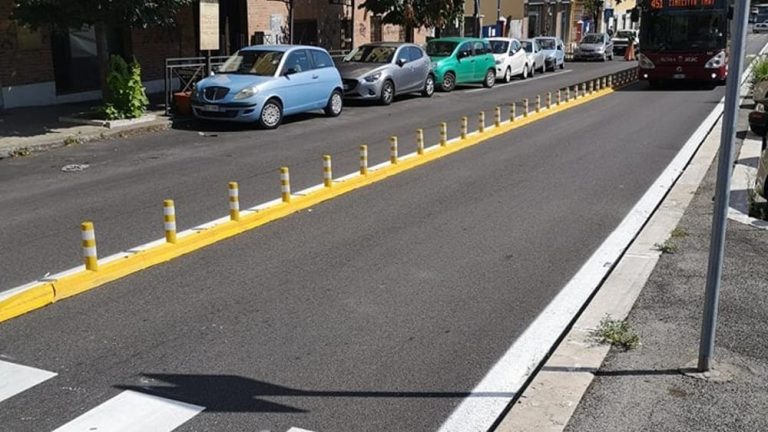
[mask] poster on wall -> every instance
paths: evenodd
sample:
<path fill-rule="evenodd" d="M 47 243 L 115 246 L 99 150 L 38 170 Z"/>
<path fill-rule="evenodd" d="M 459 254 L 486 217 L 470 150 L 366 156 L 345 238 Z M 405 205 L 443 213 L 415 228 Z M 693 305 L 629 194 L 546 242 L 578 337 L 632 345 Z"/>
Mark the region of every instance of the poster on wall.
<path fill-rule="evenodd" d="M 200 33 L 199 37 L 200 45 L 199 49 L 202 51 L 210 50 L 215 51 L 219 50 L 219 4 L 218 0 L 199 0 L 199 29 Z"/>

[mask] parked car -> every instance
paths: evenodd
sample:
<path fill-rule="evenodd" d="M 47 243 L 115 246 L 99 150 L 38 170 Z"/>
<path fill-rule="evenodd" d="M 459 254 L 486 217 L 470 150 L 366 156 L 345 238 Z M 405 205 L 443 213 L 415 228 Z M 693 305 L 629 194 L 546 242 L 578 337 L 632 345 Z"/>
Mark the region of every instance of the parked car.
<path fill-rule="evenodd" d="M 497 79 L 501 79 L 505 82 L 510 82 L 513 76 L 520 76 L 523 80 L 533 73 L 533 67 L 526 54 L 519 40 L 512 38 L 493 37 L 488 39 L 495 59 L 496 67 L 496 75 Z"/>
<path fill-rule="evenodd" d="M 341 78 L 328 52 L 321 48 L 297 45 L 261 45 L 243 48 L 228 58 L 216 74 L 199 81 L 193 89 L 191 100 L 193 113 L 196 118 L 240 122 L 256 122 L 264 128 L 273 129 L 280 125 L 284 116 L 321 109 L 329 116 L 338 116 L 343 109 Z"/>
<path fill-rule="evenodd" d="M 613 49 L 613 44 L 609 36 L 605 33 L 587 33 L 575 49 L 574 52 L 574 59 L 579 60 L 599 59 L 603 61 L 609 60 L 613 60 L 614 56 Z"/>
<path fill-rule="evenodd" d="M 427 44 L 426 51 L 432 61 L 432 68 L 436 81 L 440 86 L 441 90 L 449 92 L 453 90 L 458 84 L 482 82 L 485 87 L 493 87 L 496 79 L 495 60 L 492 53 L 490 44 L 487 40 L 475 38 L 449 37 L 430 40 Z"/>
<path fill-rule="evenodd" d="M 540 47 L 538 43 L 534 38 L 530 40 L 521 40 L 521 43 L 527 55 L 530 62 L 533 66 L 531 76 L 533 76 L 535 71 L 545 72 L 546 62 L 544 54 Z"/>
<path fill-rule="evenodd" d="M 752 31 L 753 33 L 757 33 L 768 32 L 768 22 L 758 22 L 753 25 Z"/>
<path fill-rule="evenodd" d="M 538 37 L 534 39 L 539 45 L 545 58 L 545 68 L 553 71 L 557 68 L 564 69 L 565 57 L 564 46 L 563 42 L 559 38 L 551 37 Z"/>
<path fill-rule="evenodd" d="M 387 42 L 361 45 L 344 58 L 342 62 L 337 65 L 341 75 L 344 88 L 344 98 L 377 100 L 384 105 L 389 105 L 396 95 L 419 92 L 426 97 L 431 97 L 435 88 L 435 79 L 431 69 L 431 61 L 422 48 L 417 45 L 409 43 L 392 43 Z"/>
<path fill-rule="evenodd" d="M 625 52 L 629 45 L 629 40 L 632 39 L 635 50 L 636 53 L 639 48 L 639 43 L 638 32 L 635 30 L 618 30 L 612 39 L 613 45 L 613 54 L 624 55 Z"/>

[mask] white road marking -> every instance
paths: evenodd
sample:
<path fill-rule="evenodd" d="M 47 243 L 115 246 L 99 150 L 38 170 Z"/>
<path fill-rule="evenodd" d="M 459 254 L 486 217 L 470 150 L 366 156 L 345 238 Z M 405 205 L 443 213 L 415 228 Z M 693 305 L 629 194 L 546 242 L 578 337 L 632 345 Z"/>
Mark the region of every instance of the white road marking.
<path fill-rule="evenodd" d="M 543 74 L 532 77 L 525 80 L 517 80 L 507 83 L 500 84 L 496 84 L 493 88 L 509 86 L 514 85 L 519 85 L 533 81 L 550 77 L 564 74 L 569 73 L 574 71 L 566 68 L 566 70 L 557 71 L 553 73 Z M 492 89 L 480 88 L 476 88 L 478 89 L 467 90 L 464 92 L 469 93 L 478 92 Z"/>
<path fill-rule="evenodd" d="M 758 138 L 750 131 L 747 137 L 743 140 L 738 159 L 733 169 L 730 188 L 731 192 L 728 213 L 728 219 L 760 229 L 768 230 L 768 222 L 749 216 L 749 205 L 747 196 L 754 188 L 757 175 L 757 162 L 752 166 L 745 161 L 759 160 L 762 153 L 762 140 Z"/>
<path fill-rule="evenodd" d="M 312 432 L 312 431 L 300 428 L 295 427 L 291 427 L 287 432 Z"/>
<path fill-rule="evenodd" d="M 600 284 L 644 225 L 680 175 L 724 110 L 724 97 L 703 121 L 674 158 L 619 225 L 607 238 L 559 293 L 503 355 L 480 382 L 443 423 L 438 432 L 461 432 L 488 431 L 546 355 L 589 297 Z M 475 397 L 471 394 L 484 393 L 505 393 L 505 397 Z M 742 76 L 742 87 L 751 69 L 751 65 Z M 766 44 L 761 53 L 768 49 Z"/>
<path fill-rule="evenodd" d="M 57 375 L 56 373 L 30 367 L 4 361 L 0 360 L 0 402 L 10 398 Z"/>
<path fill-rule="evenodd" d="M 203 411 L 205 407 L 194 405 L 160 397 L 127 390 L 55 430 L 54 432 L 80 432 L 87 431 L 110 432 L 170 432 Z"/>

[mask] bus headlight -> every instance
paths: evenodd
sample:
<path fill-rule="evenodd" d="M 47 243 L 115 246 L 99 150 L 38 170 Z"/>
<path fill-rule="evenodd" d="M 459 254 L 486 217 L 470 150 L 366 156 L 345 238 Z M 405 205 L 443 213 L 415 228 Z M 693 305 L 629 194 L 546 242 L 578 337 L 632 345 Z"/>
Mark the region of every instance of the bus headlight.
<path fill-rule="evenodd" d="M 708 69 L 717 69 L 725 65 L 725 51 L 721 51 L 713 57 L 706 63 L 704 67 Z"/>
<path fill-rule="evenodd" d="M 655 66 L 653 62 L 647 57 L 641 53 L 637 54 L 638 65 L 640 68 L 645 69 L 655 69 Z"/>

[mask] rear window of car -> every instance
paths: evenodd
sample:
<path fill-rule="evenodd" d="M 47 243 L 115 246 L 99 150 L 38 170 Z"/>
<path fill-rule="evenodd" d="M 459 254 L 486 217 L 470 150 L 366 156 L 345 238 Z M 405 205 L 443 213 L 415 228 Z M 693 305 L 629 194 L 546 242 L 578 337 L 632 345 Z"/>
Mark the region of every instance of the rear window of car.
<path fill-rule="evenodd" d="M 427 45 L 427 56 L 445 57 L 451 55 L 458 44 L 457 42 L 451 41 L 430 41 Z"/>
<path fill-rule="evenodd" d="M 334 67 L 334 63 L 330 56 L 326 52 L 314 49 L 310 51 L 314 64 L 315 68 L 319 68 Z"/>

